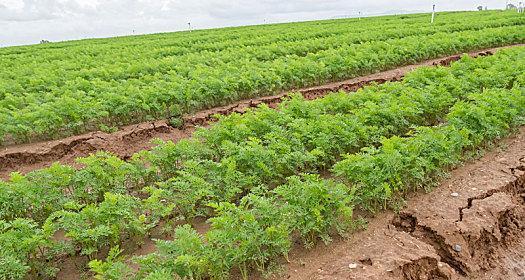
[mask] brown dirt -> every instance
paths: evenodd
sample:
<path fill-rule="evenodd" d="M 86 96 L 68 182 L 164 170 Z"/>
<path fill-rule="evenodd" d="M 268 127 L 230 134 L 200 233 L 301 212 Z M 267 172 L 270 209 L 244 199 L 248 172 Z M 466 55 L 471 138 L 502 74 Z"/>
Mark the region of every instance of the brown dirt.
<path fill-rule="evenodd" d="M 417 193 L 407 200 L 407 204 L 398 214 L 391 212 L 384 212 L 371 219 L 367 229 L 351 235 L 349 239 L 338 239 L 327 246 L 319 245 L 312 250 L 296 249 L 290 256 L 291 262 L 273 279 L 378 279 L 382 280 L 393 279 L 509 279 L 525 279 L 525 126 L 516 135 L 502 141 L 502 145 L 482 157 L 452 171 L 449 177 L 430 193 Z"/>
<path fill-rule="evenodd" d="M 55 162 L 75 165 L 75 158 L 86 156 L 97 151 L 108 151 L 124 159 L 141 150 L 150 149 L 153 145 L 150 140 L 157 139 L 177 141 L 191 136 L 196 127 L 205 125 L 215 120 L 214 115 L 218 114 L 227 115 L 234 112 L 243 113 L 249 109 L 264 103 L 273 108 L 291 93 L 285 92 L 276 95 L 240 101 L 230 105 L 202 111 L 191 115 L 183 116 L 183 127 L 179 129 L 171 126 L 167 120 L 163 120 L 126 126 L 114 133 L 94 132 L 58 140 L 28 144 L 3 147 L 0 153 L 0 178 L 7 179 L 10 173 L 14 171 L 25 173 L 48 166 Z M 348 80 L 324 85 L 296 90 L 308 99 L 313 99 L 321 97 L 331 92 L 341 90 L 352 92 L 364 86 L 374 83 L 381 83 L 400 80 L 408 72 L 422 66 L 447 65 L 459 59 L 461 54 L 455 55 L 423 62 Z M 469 53 L 472 57 L 489 55 L 504 47 L 483 50 Z"/>

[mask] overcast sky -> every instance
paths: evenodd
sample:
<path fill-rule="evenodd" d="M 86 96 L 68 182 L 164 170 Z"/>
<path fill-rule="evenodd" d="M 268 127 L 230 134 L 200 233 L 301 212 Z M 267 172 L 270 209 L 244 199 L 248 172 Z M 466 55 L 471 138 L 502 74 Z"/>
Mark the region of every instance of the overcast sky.
<path fill-rule="evenodd" d="M 408 0 L 270 0 L 98 0 L 0 0 L 0 46 L 16 45 L 37 43 L 42 39 L 56 41 L 87 38 L 150 33 L 183 30 L 188 28 L 186 23 L 190 22 L 194 28 L 204 28 L 293 21 L 333 18 L 356 15 L 359 11 L 366 15 L 371 15 L 418 11 L 430 11 L 434 2 L 439 10 L 473 10 L 479 5 L 487 6 L 492 9 L 503 8 L 507 1 L 495 0 L 424 0 L 420 1 Z"/>

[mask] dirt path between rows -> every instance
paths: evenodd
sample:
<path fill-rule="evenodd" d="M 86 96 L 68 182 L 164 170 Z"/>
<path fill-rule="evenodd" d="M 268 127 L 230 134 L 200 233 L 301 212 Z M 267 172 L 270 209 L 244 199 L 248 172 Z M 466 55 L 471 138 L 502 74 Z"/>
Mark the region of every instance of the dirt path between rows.
<path fill-rule="evenodd" d="M 249 109 L 264 103 L 272 107 L 277 106 L 291 92 L 285 92 L 275 95 L 245 100 L 226 106 L 214 108 L 183 117 L 184 124 L 181 129 L 172 127 L 167 120 L 156 121 L 127 126 L 114 133 L 106 133 L 98 131 L 63 139 L 22 145 L 3 147 L 0 152 L 0 178 L 7 179 L 12 171 L 24 173 L 49 166 L 54 162 L 75 165 L 75 159 L 102 150 L 110 152 L 124 159 L 128 159 L 132 155 L 141 150 L 150 149 L 153 145 L 150 140 L 157 139 L 177 141 L 181 139 L 190 137 L 198 126 L 203 126 L 215 120 L 213 116 L 217 114 L 227 115 L 234 112 L 243 113 Z M 374 83 L 382 83 L 390 81 L 397 81 L 403 78 L 406 73 L 422 66 L 447 65 L 459 59 L 462 54 L 458 54 L 442 58 L 430 60 L 421 63 L 405 66 L 391 70 L 339 82 L 313 87 L 296 90 L 309 100 L 321 97 L 331 92 L 342 90 L 349 92 L 353 92 L 364 86 Z M 517 46 L 525 46 L 524 43 L 510 46 L 486 49 L 468 53 L 472 57 L 490 55 L 499 49 Z"/>
<path fill-rule="evenodd" d="M 525 279 L 525 125 L 513 136 L 505 140 L 495 149 L 482 157 L 452 171 L 449 177 L 430 193 L 418 193 L 409 198 L 405 207 L 397 214 L 390 212 L 384 212 L 371 219 L 367 229 L 353 234 L 348 240 L 338 239 L 328 245 L 319 245 L 312 250 L 295 250 L 290 256 L 291 262 L 285 266 L 284 271 L 272 279 L 314 279 L 318 280 L 333 279 L 376 279 L 380 280 L 399 279 L 411 280 L 420 279 L 499 279 L 512 280 Z"/>

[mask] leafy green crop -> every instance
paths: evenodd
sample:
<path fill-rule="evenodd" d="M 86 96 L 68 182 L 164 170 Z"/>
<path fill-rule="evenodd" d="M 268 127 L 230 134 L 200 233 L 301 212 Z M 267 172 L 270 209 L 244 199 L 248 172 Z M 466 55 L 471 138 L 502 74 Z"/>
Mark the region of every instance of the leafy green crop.
<path fill-rule="evenodd" d="M 212 206 L 218 210 L 217 216 L 210 219 L 212 228 L 202 237 L 187 225 L 182 228 L 196 242 L 164 241 L 158 243 L 165 248 L 169 245 L 179 261 L 183 252 L 191 256 L 184 269 L 167 269 L 162 261 L 170 258 L 164 253 L 157 253 L 143 258 L 147 263 L 142 263 L 141 271 L 149 275 L 162 272 L 181 277 L 201 278 L 206 276 L 216 279 L 226 279 L 233 268 L 239 268 L 244 279 L 248 279 L 247 269 L 251 267 L 261 269 L 271 260 L 280 255 L 287 256 L 289 241 L 296 230 L 308 243 L 318 238 L 329 240 L 328 233 L 334 227 L 342 229 L 352 223 L 352 208 L 357 206 L 372 209 L 382 205 L 399 193 L 428 184 L 428 180 L 438 173 L 458 164 L 466 151 L 478 149 L 481 145 L 507 135 L 512 128 L 525 124 L 525 89 L 520 85 L 516 85 L 511 89 L 492 89 L 470 94 L 467 101 L 458 101 L 446 116 L 444 124 L 428 127 L 420 127 L 409 137 L 396 136 L 382 141 L 380 148 L 368 147 L 361 152 L 347 157 L 334 165 L 334 172 L 345 181 L 346 185 L 320 179 L 315 174 L 301 177 L 290 177 L 287 184 L 277 187 L 270 194 L 260 189 L 240 200 L 239 206 L 229 203 L 222 203 Z M 188 252 L 188 244 L 194 244 Z M 188 275 L 187 271 L 199 272 Z"/>
<path fill-rule="evenodd" d="M 334 173 L 345 179 L 347 183 L 355 187 L 359 198 L 359 203 L 367 208 L 377 208 L 379 203 L 386 202 L 396 193 L 428 184 L 429 180 L 439 172 L 455 165 L 462 159 L 463 153 L 469 149 L 477 149 L 481 144 L 498 139 L 508 134 L 510 128 L 525 124 L 525 91 L 523 87 L 516 87 L 510 90 L 504 89 L 493 89 L 478 93 L 471 94 L 468 101 L 457 102 L 451 109 L 446 118 L 446 125 L 433 127 L 419 127 L 414 136 L 407 138 L 397 136 L 383 140 L 379 148 L 365 148 L 361 153 L 347 155 L 344 159 L 333 166 Z"/>
<path fill-rule="evenodd" d="M 121 255 L 123 251 L 119 246 L 116 246 L 111 248 L 105 261 L 93 260 L 89 262 L 89 266 L 92 271 L 96 273 L 95 279 L 100 280 L 115 280 L 122 279 L 127 277 L 131 277 L 132 271 L 128 266 L 123 263 L 124 257 Z"/>
<path fill-rule="evenodd" d="M 91 204 L 86 206 L 79 211 L 68 211 L 64 210 L 53 213 L 45 223 L 50 227 L 54 227 L 54 230 L 64 230 L 65 236 L 71 240 L 81 255 L 85 255 L 92 257 L 100 248 L 119 245 L 123 241 L 127 239 L 134 239 L 140 242 L 140 238 L 144 236 L 148 228 L 148 226 L 145 215 L 141 209 L 139 201 L 137 198 L 125 195 L 106 193 L 103 200 L 99 205 Z"/>
<path fill-rule="evenodd" d="M 210 229 L 205 233 L 198 233 L 187 225 L 175 228 L 173 241 L 158 241 L 158 252 L 136 259 L 138 271 L 128 269 L 119 249 L 113 249 L 105 262 L 93 261 L 90 268 L 101 278 L 171 279 L 176 277 L 197 278 L 227 278 L 234 269 L 246 278 L 250 270 L 264 270 L 280 257 L 286 258 L 296 238 L 309 247 L 319 240 L 328 242 L 335 232 L 342 234 L 356 224 L 351 214 L 356 207 L 374 210 L 383 207 L 403 192 L 429 184 L 438 175 L 459 162 L 466 153 L 505 135 L 514 127 L 523 124 L 525 113 L 523 81 L 525 49 L 518 47 L 500 51 L 492 56 L 474 59 L 466 57 L 448 67 L 421 68 L 407 75 L 403 81 L 371 86 L 352 94 L 334 93 L 315 101 L 307 101 L 298 95 L 286 100 L 277 110 L 262 106 L 245 114 L 223 117 L 210 128 L 201 129 L 190 139 L 176 143 L 160 142 L 153 150 L 136 153 L 129 162 L 106 153 L 99 153 L 78 161 L 84 166 L 78 169 L 59 164 L 24 175 L 15 173 L 9 181 L 0 181 L 0 219 L 7 229 L 0 234 L 0 239 L 12 240 L 11 224 L 21 220 L 28 224 L 21 230 L 29 240 L 45 240 L 27 248 L 23 243 L 9 243 L 11 253 L 2 260 L 6 275 L 52 275 L 53 269 L 47 271 L 40 265 L 43 259 L 54 265 L 60 256 L 85 255 L 92 259 L 103 257 L 106 248 L 121 248 L 129 242 L 140 243 L 152 228 L 164 223 L 186 223 L 199 216 L 209 218 Z M 304 173 L 329 175 L 332 169 L 336 175 L 332 180 Z"/>
<path fill-rule="evenodd" d="M 279 198 L 283 204 L 281 211 L 288 215 L 287 219 L 291 224 L 291 230 L 298 231 L 308 247 L 314 244 L 320 236 L 327 244 L 330 240 L 330 231 L 335 226 L 340 234 L 349 229 L 352 224 L 353 202 L 353 195 L 343 184 L 336 184 L 332 181 L 322 180 L 316 175 L 308 175 L 303 178 L 295 177 L 290 177 L 287 183 L 278 187 L 273 191 Z"/>
<path fill-rule="evenodd" d="M 46 261 L 46 257 L 53 257 L 49 254 L 45 255 L 52 246 L 51 236 L 31 220 L 23 219 L 17 219 L 11 222 L 7 222 L 0 220 L 0 246 L 1 250 L 0 261 L 0 279 L 4 280 L 19 279 L 25 279 L 27 275 L 32 275 L 33 278 L 44 278 L 55 275 L 56 271 L 53 267 L 49 267 Z"/>
<path fill-rule="evenodd" d="M 266 196 L 257 191 L 242 198 L 238 206 L 227 202 L 210 205 L 216 212 L 216 216 L 209 219 L 211 228 L 203 237 L 188 225 L 178 227 L 175 231 L 174 241 L 157 241 L 158 252 L 144 257 L 140 257 L 137 261 L 141 268 L 136 277 L 141 278 L 160 272 L 183 278 L 198 279 L 209 277 L 216 279 L 228 278 L 231 270 L 235 268 L 239 270 L 243 278 L 247 280 L 249 268 L 262 271 L 278 256 L 287 256 L 292 244 L 292 235 L 297 232 L 310 245 L 320 237 L 328 243 L 330 230 L 336 229 L 342 232 L 352 223 L 352 196 L 344 185 L 321 179 L 313 175 L 305 175 L 300 177 L 291 177 L 286 185 L 282 185 Z"/>
<path fill-rule="evenodd" d="M 495 11 L 477 13 L 442 13 L 439 24 L 430 25 L 425 15 L 410 15 L 406 20 L 397 16 L 370 18 L 361 20 L 351 19 L 223 29 L 188 33 L 184 32 L 99 40 L 86 40 L 35 46 L 4 48 L 0 50 L 0 143 L 8 144 L 55 138 L 100 129 L 106 130 L 121 125 L 168 117 L 175 126 L 180 125 L 180 115 L 201 109 L 228 104 L 233 101 L 268 94 L 282 90 L 349 78 L 431 58 L 477 49 L 525 42 L 524 19 L 515 13 Z"/>

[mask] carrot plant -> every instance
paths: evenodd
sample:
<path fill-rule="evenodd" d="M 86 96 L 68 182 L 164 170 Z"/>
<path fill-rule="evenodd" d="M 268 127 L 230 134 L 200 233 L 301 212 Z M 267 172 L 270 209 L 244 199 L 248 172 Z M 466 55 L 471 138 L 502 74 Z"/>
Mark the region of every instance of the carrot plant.
<path fill-rule="evenodd" d="M 382 145 L 377 148 L 368 148 L 359 153 L 347 155 L 345 159 L 334 165 L 333 171 L 356 189 L 356 195 L 359 204 L 368 209 L 382 208 L 395 194 L 426 185 L 440 172 L 454 166 L 461 161 L 465 152 L 469 150 L 476 150 L 483 144 L 500 138 L 508 134 L 511 128 L 525 124 L 525 92 L 523 87 L 516 87 L 510 90 L 502 89 L 493 89 L 470 95 L 469 101 L 459 102 L 452 107 L 446 119 L 446 125 L 433 127 L 422 127 L 417 129 L 414 136 L 406 138 L 396 136 L 382 141 Z"/>
<path fill-rule="evenodd" d="M 337 184 L 332 181 L 320 179 L 318 175 L 306 175 L 302 178 L 294 176 L 289 178 L 287 183 L 276 188 L 273 192 L 280 200 L 283 206 L 280 210 L 288 216 L 287 218 L 290 222 L 290 230 L 298 232 L 303 240 L 306 247 L 310 247 L 320 238 L 326 243 L 331 241 L 330 236 L 334 227 L 341 234 L 345 232 L 352 226 L 353 200 L 353 190 L 349 191 L 347 187 L 341 184 Z"/>
<path fill-rule="evenodd" d="M 57 269 L 47 263 L 53 257 L 51 249 L 53 245 L 51 238 L 50 233 L 42 229 L 33 221 L 26 219 L 16 219 L 10 222 L 0 221 L 0 246 L 1 250 L 0 261 L 0 279 L 23 279 L 27 276 L 37 279 L 48 279 L 53 277 L 56 273 Z"/>
<path fill-rule="evenodd" d="M 216 216 L 209 219 L 211 229 L 203 236 L 187 225 L 176 228 L 173 241 L 157 241 L 158 252 L 135 259 L 140 267 L 136 277 L 142 278 L 166 272 L 172 277 L 178 276 L 183 278 L 198 279 L 209 277 L 215 279 L 224 279 L 229 277 L 231 270 L 236 269 L 244 279 L 248 279 L 248 272 L 253 269 L 263 271 L 279 256 L 287 257 L 293 241 L 292 236 L 297 233 L 309 244 L 314 244 L 319 237 L 328 242 L 330 232 L 337 229 L 341 233 L 351 224 L 352 214 L 352 195 L 345 186 L 331 181 L 325 181 L 314 175 L 306 175 L 298 177 L 291 177 L 286 185 L 282 185 L 271 192 L 259 189 L 241 199 L 238 205 L 226 202 L 210 205 L 216 212 Z"/>
<path fill-rule="evenodd" d="M 125 258 L 121 255 L 123 251 L 119 246 L 116 246 L 111 248 L 105 261 L 95 260 L 90 261 L 89 264 L 90 269 L 98 275 L 94 279 L 101 280 L 115 280 L 133 276 L 132 275 L 132 270 L 123 262 Z"/>
<path fill-rule="evenodd" d="M 139 200 L 134 197 L 116 194 L 106 193 L 103 201 L 99 204 L 90 204 L 78 211 L 68 211 L 64 210 L 53 213 L 46 222 L 46 226 L 55 230 L 63 230 L 67 238 L 69 238 L 80 254 L 92 258 L 101 248 L 119 245 L 125 240 L 130 239 L 140 242 L 140 238 L 144 236 L 148 228 L 147 220 L 145 215 L 141 209 Z"/>

